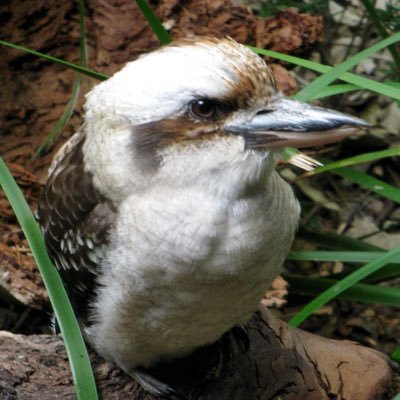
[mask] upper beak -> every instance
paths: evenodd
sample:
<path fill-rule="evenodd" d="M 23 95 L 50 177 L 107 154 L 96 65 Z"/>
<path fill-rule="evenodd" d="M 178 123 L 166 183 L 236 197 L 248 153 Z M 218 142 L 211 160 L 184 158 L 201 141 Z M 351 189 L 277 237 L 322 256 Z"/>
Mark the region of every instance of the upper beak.
<path fill-rule="evenodd" d="M 226 124 L 224 128 L 227 133 L 244 136 L 248 148 L 267 148 L 291 146 L 300 148 L 305 147 L 317 146 L 338 141 L 360 130 L 371 126 L 366 121 L 331 110 L 313 106 L 297 101 L 279 97 L 268 109 L 258 111 L 251 120 L 245 120 L 233 119 Z"/>

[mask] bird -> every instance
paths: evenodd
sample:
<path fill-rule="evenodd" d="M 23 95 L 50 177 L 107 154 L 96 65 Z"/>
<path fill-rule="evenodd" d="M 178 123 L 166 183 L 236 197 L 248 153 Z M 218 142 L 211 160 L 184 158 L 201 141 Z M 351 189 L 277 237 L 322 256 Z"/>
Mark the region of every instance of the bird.
<path fill-rule="evenodd" d="M 62 276 L 86 340 L 101 356 L 115 363 L 138 380 L 147 389 L 157 394 L 156 385 L 134 373 L 142 368 L 150 368 L 158 363 L 186 356 L 202 346 L 214 343 L 233 327 L 249 319 L 274 278 L 279 274 L 294 238 L 301 209 L 290 185 L 274 170 L 285 146 L 308 147 L 335 142 L 369 126 L 367 122 L 352 116 L 300 102 L 283 96 L 277 89 L 275 80 L 264 59 L 231 38 L 195 37 L 178 40 L 129 62 L 110 78 L 94 86 L 86 96 L 82 127 L 61 148 L 54 158 L 38 207 L 39 221 L 50 256 Z"/>

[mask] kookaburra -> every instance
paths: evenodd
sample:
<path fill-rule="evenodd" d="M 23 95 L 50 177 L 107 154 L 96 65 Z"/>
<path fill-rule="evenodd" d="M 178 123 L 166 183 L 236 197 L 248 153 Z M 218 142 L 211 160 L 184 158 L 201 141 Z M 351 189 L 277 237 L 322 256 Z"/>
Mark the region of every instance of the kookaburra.
<path fill-rule="evenodd" d="M 97 352 L 132 374 L 139 367 L 151 367 L 161 360 L 168 360 L 187 355 L 197 348 L 214 342 L 236 324 L 245 322 L 256 309 L 259 301 L 279 272 L 291 245 L 299 218 L 299 206 L 291 188 L 274 170 L 283 146 L 306 147 L 333 142 L 368 125 L 363 121 L 337 112 L 308 105 L 283 97 L 277 90 L 272 73 L 262 58 L 231 39 L 196 38 L 171 44 L 130 62 L 111 78 L 95 86 L 87 96 L 82 129 L 64 145 L 55 158 L 38 209 L 40 222 L 48 250 L 64 280 L 86 337 Z"/>

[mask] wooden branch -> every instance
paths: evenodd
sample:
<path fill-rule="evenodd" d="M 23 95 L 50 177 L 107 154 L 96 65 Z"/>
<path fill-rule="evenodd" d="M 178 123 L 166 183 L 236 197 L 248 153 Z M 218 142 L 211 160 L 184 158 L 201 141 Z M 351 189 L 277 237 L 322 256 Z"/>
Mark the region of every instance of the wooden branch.
<path fill-rule="evenodd" d="M 398 376 L 394 366 L 385 355 L 352 342 L 330 340 L 292 328 L 272 315 L 267 309 L 263 308 L 246 324 L 247 334 L 243 334 L 243 340 L 236 333 L 226 334 L 223 341 L 179 362 L 169 364 L 166 370 L 158 369 L 157 373 L 174 370 L 174 384 L 182 389 L 186 399 L 230 399 L 234 398 L 267 400 L 278 399 L 284 400 L 315 399 L 377 400 L 399 388 L 395 383 Z M 0 398 L 34 400 L 75 399 L 74 389 L 64 346 L 61 337 L 45 335 L 25 336 L 0 331 Z M 156 400 L 154 396 L 147 393 L 133 380 L 112 364 L 103 360 L 92 352 L 91 357 L 101 398 L 106 399 Z M 211 367 L 210 361 L 220 354 L 224 354 L 224 366 L 220 368 Z M 208 358 L 204 369 L 203 361 L 206 353 Z"/>

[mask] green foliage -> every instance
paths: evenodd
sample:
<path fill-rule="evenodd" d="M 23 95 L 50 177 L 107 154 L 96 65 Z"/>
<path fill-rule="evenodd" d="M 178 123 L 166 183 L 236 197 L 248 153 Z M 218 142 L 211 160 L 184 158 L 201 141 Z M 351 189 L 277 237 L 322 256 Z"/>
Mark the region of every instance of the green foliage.
<path fill-rule="evenodd" d="M 307 277 L 290 274 L 284 276 L 290 286 L 296 286 L 296 293 L 302 294 L 306 296 L 317 296 L 329 289 L 335 290 L 335 297 L 345 300 L 361 302 L 363 303 L 387 305 L 393 307 L 400 307 L 400 291 L 395 288 L 387 287 L 382 287 L 377 285 L 373 285 L 353 283 L 339 293 L 338 292 L 342 287 L 343 281 L 340 283 L 337 279 L 321 278 Z M 334 289 L 336 285 L 339 285 L 339 289 Z M 292 325 L 296 322 L 293 320 Z M 296 315 L 300 317 L 300 313 Z"/>
<path fill-rule="evenodd" d="M 396 85 L 390 84 L 382 83 L 360 76 L 346 72 L 337 76 L 337 79 L 344 81 L 357 86 L 361 89 L 373 91 L 379 94 L 390 97 L 397 100 L 400 100 L 400 91 L 396 82 Z M 293 56 L 251 46 L 247 46 L 258 54 L 263 55 L 303 67 L 324 74 L 336 67 L 332 67 Z M 322 86 L 318 89 L 323 90 L 330 86 Z M 326 96 L 318 96 L 316 92 L 314 96 L 321 98 Z M 341 94 L 339 90 L 334 94 Z M 309 99 L 313 98 L 312 92 Z M 398 35 L 396 35 L 396 39 L 398 40 Z"/>
<path fill-rule="evenodd" d="M 378 20 L 381 21 L 384 26 L 389 30 L 393 32 L 400 32 L 400 5 L 396 0 L 387 4 L 386 10 L 375 9 L 377 16 Z"/>
<path fill-rule="evenodd" d="M 65 345 L 70 364 L 78 400 L 98 400 L 96 385 L 88 354 L 78 323 L 58 272 L 50 260 L 40 231 L 20 190 L 8 170 L 2 159 L 0 157 L 0 184 L 9 200 L 29 244 L 47 290 Z M 79 72 L 74 81 L 72 94 L 62 115 L 46 139 L 39 148 L 36 155 L 42 152 L 64 127 L 71 116 L 78 97 L 81 80 Z M 80 67 L 86 69 L 87 60 L 86 36 L 84 22 L 84 5 L 83 0 L 78 0 L 78 4 L 80 20 Z M 0 42 L 31 54 L 39 55 L 39 53 L 8 43 Z M 41 55 L 44 59 L 56 60 L 49 56 Z M 61 64 L 66 64 L 61 60 L 57 60 Z"/>
<path fill-rule="evenodd" d="M 399 363 L 400 363 L 400 347 L 399 347 L 392 353 L 391 357 L 393 360 Z M 396 395 L 396 399 L 400 399 L 400 393 L 397 397 Z"/>
<path fill-rule="evenodd" d="M 346 71 L 358 64 L 361 60 L 374 54 L 380 50 L 400 41 L 400 32 L 391 36 L 382 35 L 386 38 L 333 68 L 306 60 L 258 48 L 252 48 L 255 52 L 308 68 L 323 74 L 297 93 L 294 97 L 304 101 L 358 89 L 371 90 L 400 101 L 400 88 L 398 82 L 381 83 L 351 74 Z M 384 254 L 357 270 L 336 283 L 324 281 L 323 287 L 329 287 L 306 306 L 289 322 L 293 325 L 298 325 L 320 307 L 329 301 L 341 295 L 348 299 L 372 302 L 379 304 L 399 305 L 399 300 L 400 289 L 394 288 L 382 288 L 376 287 L 373 293 L 371 286 L 354 286 L 361 280 L 366 278 L 372 274 L 376 275 L 379 270 L 386 270 L 386 276 L 400 276 L 398 269 L 391 268 L 391 275 L 387 275 L 391 260 L 400 254 L 400 247 Z M 400 147 L 379 152 L 368 153 L 325 165 L 306 175 L 310 176 L 322 172 L 331 171 L 369 190 L 398 203 L 400 199 L 400 190 L 389 184 L 360 171 L 348 167 L 348 166 L 392 156 L 399 155 Z M 314 278 L 303 278 L 310 280 L 310 285 L 302 284 L 301 293 L 317 294 L 312 283 Z M 289 275 L 285 278 L 292 283 L 291 290 L 300 291 L 300 278 Z M 330 86 L 337 78 L 351 84 Z M 336 254 L 337 262 L 344 256 Z M 314 257 L 321 257 L 322 255 L 317 256 L 315 251 Z M 396 61 L 396 53 L 392 52 Z"/>
<path fill-rule="evenodd" d="M 301 90 L 294 96 L 298 100 L 307 101 L 318 92 L 340 77 L 344 73 L 359 63 L 366 58 L 389 46 L 394 43 L 398 42 L 400 39 L 400 32 L 390 37 L 387 38 L 360 52 L 359 53 L 333 68 L 316 79 Z M 400 90 L 398 90 L 396 95 L 400 95 Z"/>
<path fill-rule="evenodd" d="M 395 147 L 384 150 L 371 152 L 362 154 L 345 159 L 333 162 L 329 162 L 329 164 L 317 168 L 313 171 L 307 174 L 309 176 L 329 171 L 333 171 L 340 168 L 358 165 L 364 163 L 380 160 L 386 158 L 400 155 L 400 147 Z M 328 162 L 328 160 L 324 160 L 324 162 Z"/>
<path fill-rule="evenodd" d="M 369 0 L 361 0 L 361 2 L 368 13 L 375 26 L 376 29 L 382 38 L 386 38 L 389 37 L 388 29 L 394 32 L 399 32 L 400 28 L 400 5 L 395 6 L 388 3 L 386 10 L 381 10 L 375 7 L 373 1 Z M 394 73 L 400 78 L 400 55 L 395 47 L 392 46 L 388 48 L 392 55 L 396 68 L 393 69 Z"/>
<path fill-rule="evenodd" d="M 387 252 L 378 258 L 365 265 L 330 287 L 309 303 L 288 322 L 292 326 L 297 326 L 310 316 L 314 312 L 331 300 L 338 297 L 341 294 L 359 282 L 400 256 L 400 247 Z M 394 292 L 397 293 L 397 301 L 399 301 L 400 290 L 395 289 Z M 384 303 L 376 295 L 375 300 Z"/>
<path fill-rule="evenodd" d="M 137 4 L 147 21 L 159 40 L 161 44 L 167 44 L 171 41 L 171 37 L 163 26 L 161 22 L 148 4 L 146 0 L 135 0 Z"/>
<path fill-rule="evenodd" d="M 36 56 L 63 66 L 67 68 L 75 71 L 92 78 L 99 80 L 103 80 L 108 79 L 107 75 L 97 72 L 85 67 L 80 66 L 58 58 L 24 47 L 16 44 L 1 40 L 0 39 L 0 44 L 23 52 L 29 54 Z"/>
<path fill-rule="evenodd" d="M 400 400 L 400 393 L 396 395 L 396 396 L 391 399 L 392 400 Z M 398 362 L 400 362 L 400 357 L 398 358 L 397 359 L 393 357 L 392 358 Z M 400 356 L 400 354 L 398 355 Z"/>
<path fill-rule="evenodd" d="M 66 106 L 62 115 L 57 122 L 47 137 L 37 150 L 34 157 L 36 157 L 44 151 L 45 151 L 47 147 L 57 136 L 62 130 L 68 122 L 73 112 L 75 106 L 78 99 L 81 82 L 81 74 L 78 73 L 74 80 L 71 96 Z M 85 29 L 84 12 L 84 5 L 83 0 L 78 0 L 79 15 L 80 35 L 80 59 L 79 65 L 83 67 L 87 67 L 87 42 Z"/>
<path fill-rule="evenodd" d="M 25 200 L 22 193 L 8 170 L 2 159 L 0 157 L 0 185 L 4 191 L 12 207 L 31 248 L 35 260 L 38 266 L 48 293 L 56 317 L 64 340 L 75 384 L 78 400 L 97 400 L 97 394 L 96 387 L 87 352 L 80 330 L 61 280 L 56 269 L 51 262 L 48 256 L 41 233 Z"/>

